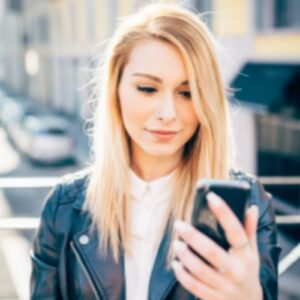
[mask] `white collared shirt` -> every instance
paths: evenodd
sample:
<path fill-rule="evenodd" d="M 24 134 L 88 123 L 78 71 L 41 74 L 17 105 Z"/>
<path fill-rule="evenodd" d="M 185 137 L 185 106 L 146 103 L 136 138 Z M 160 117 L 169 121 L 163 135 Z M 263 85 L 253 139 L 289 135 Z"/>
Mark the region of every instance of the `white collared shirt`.
<path fill-rule="evenodd" d="M 128 228 L 130 232 L 131 238 L 130 249 L 132 253 L 125 255 L 126 300 L 144 300 L 148 299 L 148 291 L 151 273 L 161 239 L 158 233 L 164 228 L 167 222 L 172 190 L 171 187 L 171 180 L 173 173 L 164 177 L 155 180 L 150 182 L 147 182 L 138 177 L 131 169 L 130 172 L 130 194 L 131 200 L 130 204 L 131 218 L 131 223 Z"/>

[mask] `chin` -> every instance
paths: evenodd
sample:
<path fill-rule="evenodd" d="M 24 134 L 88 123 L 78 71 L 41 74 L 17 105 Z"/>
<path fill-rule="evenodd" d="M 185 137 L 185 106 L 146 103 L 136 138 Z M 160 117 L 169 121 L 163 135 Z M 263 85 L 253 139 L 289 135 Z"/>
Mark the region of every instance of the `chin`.
<path fill-rule="evenodd" d="M 178 155 L 179 151 L 180 152 L 182 151 L 176 148 L 176 149 L 173 147 L 168 146 L 170 147 L 153 147 L 143 150 L 148 154 L 146 155 L 152 156 L 158 158 L 166 158 L 171 157 L 175 155 Z"/>

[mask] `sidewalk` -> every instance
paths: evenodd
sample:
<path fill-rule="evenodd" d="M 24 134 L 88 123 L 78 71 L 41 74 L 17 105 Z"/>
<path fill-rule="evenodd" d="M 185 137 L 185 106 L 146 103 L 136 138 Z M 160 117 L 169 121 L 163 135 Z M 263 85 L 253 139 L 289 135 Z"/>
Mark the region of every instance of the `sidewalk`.
<path fill-rule="evenodd" d="M 20 300 L 20 299 L 17 294 L 16 289 L 11 276 L 10 271 L 10 270 L 7 264 L 7 260 L 3 250 L 1 246 L 0 249 L 0 284 L 0 299 L 3 300 Z M 10 235 L 12 234 L 8 233 L 7 234 L 2 231 L 1 230 L 0 236 L 0 240 L 2 240 L 6 235 L 12 236 Z"/>
<path fill-rule="evenodd" d="M 0 267 L 1 265 L 0 272 L 0 299 L 9 299 L 11 300 L 18 299 L 14 286 L 9 273 L 8 267 L 7 267 L 5 258 L 2 252 L 2 249 L 0 249 Z M 2 238 L 2 234 L 1 233 L 0 238 L 1 239 Z"/>
<path fill-rule="evenodd" d="M 16 230 L 1 230 L 0 233 L 0 300 L 24 300 L 28 298 L 29 288 L 28 282 L 30 269 L 29 262 L 29 246 Z M 11 217 L 11 212 L 8 206 L 3 192 L 0 189 L 0 218 Z"/>

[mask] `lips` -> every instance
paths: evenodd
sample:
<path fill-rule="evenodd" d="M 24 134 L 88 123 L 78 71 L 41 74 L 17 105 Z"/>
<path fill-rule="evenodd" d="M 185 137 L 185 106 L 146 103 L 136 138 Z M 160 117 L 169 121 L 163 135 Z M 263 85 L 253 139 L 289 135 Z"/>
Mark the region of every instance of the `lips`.
<path fill-rule="evenodd" d="M 147 130 L 150 132 L 154 134 L 165 135 L 173 135 L 178 133 L 178 131 L 174 131 L 158 130 Z"/>
<path fill-rule="evenodd" d="M 173 139 L 179 132 L 180 131 L 170 130 L 151 130 L 147 129 L 148 132 L 157 140 L 163 142 L 167 142 Z"/>

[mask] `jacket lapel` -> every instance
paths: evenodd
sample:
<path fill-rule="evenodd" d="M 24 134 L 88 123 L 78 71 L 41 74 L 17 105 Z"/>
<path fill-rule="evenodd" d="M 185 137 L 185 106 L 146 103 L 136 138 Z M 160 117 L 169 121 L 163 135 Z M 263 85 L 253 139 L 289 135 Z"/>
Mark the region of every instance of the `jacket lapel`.
<path fill-rule="evenodd" d="M 95 230 L 91 231 L 89 230 L 91 222 L 90 216 L 85 212 L 82 211 L 83 200 L 86 192 L 81 190 L 81 194 L 77 195 L 77 200 L 73 203 L 73 207 L 80 215 L 80 221 L 74 226 L 78 228 L 77 232 L 74 236 L 74 244 L 80 253 L 88 271 L 94 279 L 96 287 L 99 293 L 104 299 L 117 300 L 125 300 L 126 290 L 125 278 L 124 259 L 123 252 L 121 249 L 118 265 L 114 262 L 111 251 L 106 258 L 99 256 L 98 246 L 102 235 Z M 161 242 L 159 246 L 154 265 L 153 266 L 149 284 L 148 300 L 161 300 L 166 299 L 167 296 L 176 283 L 176 278 L 172 269 L 167 269 L 167 260 L 168 248 L 171 236 L 171 223 L 170 220 L 167 224 L 166 229 Z M 88 236 L 89 243 L 84 244 L 80 243 L 80 238 L 85 235 Z"/>
<path fill-rule="evenodd" d="M 156 257 L 151 276 L 149 286 L 149 295 L 148 300 L 161 300 L 165 299 L 172 288 L 176 283 L 176 278 L 172 269 L 167 269 L 167 261 L 168 247 L 170 242 L 171 234 L 171 225 L 170 221 L 169 221 L 164 235 L 159 247 Z"/>
<path fill-rule="evenodd" d="M 101 237 L 97 230 L 90 230 L 91 221 L 90 216 L 86 213 L 81 212 L 80 220 L 84 219 L 84 221 L 79 221 L 76 227 L 81 229 L 73 235 L 73 241 L 77 250 L 88 273 L 98 294 L 100 295 L 100 299 L 121 300 L 125 300 L 126 290 L 124 272 L 124 262 L 123 251 L 120 252 L 119 263 L 115 262 L 111 251 L 109 251 L 107 257 L 100 256 L 99 253 L 98 247 Z"/>

